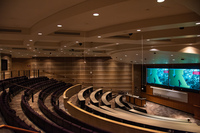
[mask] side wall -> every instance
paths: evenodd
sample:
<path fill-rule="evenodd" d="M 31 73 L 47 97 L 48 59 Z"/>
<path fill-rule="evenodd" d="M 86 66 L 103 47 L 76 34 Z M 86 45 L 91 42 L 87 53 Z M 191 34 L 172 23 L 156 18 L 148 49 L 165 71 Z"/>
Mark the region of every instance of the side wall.
<path fill-rule="evenodd" d="M 64 58 L 60 57 L 61 58 L 55 58 L 49 57 L 51 58 L 41 58 L 25 59 L 21 59 L 13 58 L 12 61 L 12 70 L 31 70 L 31 76 L 34 76 L 33 71 L 34 70 L 38 70 L 39 68 L 39 75 L 42 76 L 46 76 L 50 78 L 54 78 L 60 80 L 68 82 L 75 84 L 79 83 L 88 86 L 92 85 L 95 87 L 93 88 L 98 88 L 103 87 L 105 91 L 106 90 L 111 90 L 111 88 L 113 92 L 117 92 L 121 91 L 125 92 L 129 91 L 131 94 L 131 89 L 134 85 L 133 89 L 137 88 L 137 91 L 132 90 L 133 93 L 141 94 L 139 92 L 140 88 L 139 87 L 141 86 L 140 67 L 134 67 L 133 71 L 132 68 L 131 64 L 128 64 L 117 62 L 108 57 L 92 57 L 86 58 L 86 62 L 85 64 L 83 58 L 68 57 Z M 135 80 L 136 81 L 132 82 L 132 74 L 133 76 L 135 72 L 136 73 Z M 137 70 L 134 69 L 139 69 Z M 137 87 L 134 86 L 136 85 Z"/>

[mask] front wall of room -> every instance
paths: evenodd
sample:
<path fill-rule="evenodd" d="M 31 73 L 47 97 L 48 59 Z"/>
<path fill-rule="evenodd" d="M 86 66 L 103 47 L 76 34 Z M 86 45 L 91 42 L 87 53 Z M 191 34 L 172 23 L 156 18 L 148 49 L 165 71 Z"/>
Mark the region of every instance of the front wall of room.
<path fill-rule="evenodd" d="M 32 77 L 34 77 L 34 71 L 32 70 L 39 70 L 39 76 L 46 76 L 50 78 L 56 78 L 56 79 L 68 82 L 75 83 L 73 84 L 79 83 L 83 84 L 87 86 L 92 85 L 96 88 L 103 87 L 105 91 L 106 90 L 111 90 L 115 92 L 123 91 L 124 92 L 131 91 L 131 90 L 136 82 L 137 90 L 133 90 L 132 91 L 134 93 L 140 94 L 139 89 L 141 85 L 140 68 L 139 66 L 135 67 L 133 65 L 133 70 L 131 64 L 128 64 L 117 62 L 107 57 L 93 57 L 85 58 L 86 62 L 85 64 L 83 58 L 67 57 L 69 58 L 43 58 L 23 59 L 13 58 L 12 61 L 12 70 L 31 70 L 30 72 Z M 38 71 L 35 71 L 35 75 L 37 75 Z M 136 75 L 134 79 L 133 80 L 134 74 L 135 73 Z"/>
<path fill-rule="evenodd" d="M 197 91 L 196 93 L 192 92 L 186 92 L 188 96 L 188 102 L 186 103 L 173 100 L 172 100 L 165 98 L 153 95 L 153 88 L 150 87 L 153 85 L 150 85 L 146 84 L 146 91 L 144 92 L 142 92 L 142 97 L 146 97 L 148 101 L 150 101 L 163 105 L 176 109 L 181 110 L 185 112 L 187 112 L 195 115 L 195 119 L 196 118 L 200 119 L 200 92 L 198 93 Z M 152 68 L 160 68 L 158 67 L 167 68 L 195 68 L 200 68 L 200 64 L 175 64 L 169 64 L 167 65 L 157 65 L 151 66 L 153 65 L 145 66 L 146 67 L 142 70 L 145 71 L 147 70 L 145 69 L 149 67 Z M 169 89 L 168 86 L 164 87 L 165 86 L 161 87 L 158 88 L 168 89 L 167 88 Z M 144 73 L 144 82 L 146 82 L 146 76 Z M 172 89 L 174 88 L 169 88 Z M 181 91 L 180 89 L 179 91 Z"/>

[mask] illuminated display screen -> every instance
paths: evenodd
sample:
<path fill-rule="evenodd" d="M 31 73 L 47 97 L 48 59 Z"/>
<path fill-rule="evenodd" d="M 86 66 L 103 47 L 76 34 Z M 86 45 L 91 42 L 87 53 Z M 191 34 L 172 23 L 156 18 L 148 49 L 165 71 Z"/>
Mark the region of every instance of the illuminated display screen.
<path fill-rule="evenodd" d="M 147 68 L 147 83 L 154 84 L 163 85 L 167 85 L 168 87 L 168 75 L 169 71 L 168 68 Z"/>
<path fill-rule="evenodd" d="M 174 87 L 178 87 L 191 89 L 200 90 L 200 69 L 169 69 L 169 86 Z"/>
<path fill-rule="evenodd" d="M 146 71 L 146 80 L 148 84 L 157 85 L 161 85 L 172 88 L 182 88 L 186 89 L 199 91 L 200 89 L 200 69 L 190 69 L 170 68 L 147 68 Z"/>

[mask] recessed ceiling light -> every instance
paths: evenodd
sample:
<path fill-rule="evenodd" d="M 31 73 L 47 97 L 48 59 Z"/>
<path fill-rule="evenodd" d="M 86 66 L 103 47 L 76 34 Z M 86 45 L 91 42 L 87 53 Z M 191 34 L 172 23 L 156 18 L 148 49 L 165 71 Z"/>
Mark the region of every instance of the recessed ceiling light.
<path fill-rule="evenodd" d="M 200 37 L 200 35 L 197 35 L 197 37 Z"/>
<path fill-rule="evenodd" d="M 31 38 L 29 41 L 33 41 Z"/>
<path fill-rule="evenodd" d="M 67 45 L 63 46 L 66 47 L 66 46 Z"/>
<path fill-rule="evenodd" d="M 166 0 L 157 0 L 158 3 L 161 3 L 165 1 Z"/>
<path fill-rule="evenodd" d="M 98 38 L 101 38 L 101 36 L 98 36 Z"/>
<path fill-rule="evenodd" d="M 137 53 L 136 55 L 138 55 Z"/>
<path fill-rule="evenodd" d="M 151 51 L 160 51 L 157 49 L 153 48 L 151 49 L 149 50 Z"/>
<path fill-rule="evenodd" d="M 119 59 L 122 60 L 122 58 Z"/>
<path fill-rule="evenodd" d="M 173 56 L 173 54 L 170 55 Z"/>
<path fill-rule="evenodd" d="M 147 41 L 150 41 L 150 39 L 147 39 Z"/>
<path fill-rule="evenodd" d="M 141 29 L 137 29 L 138 32 L 142 30 Z"/>
<path fill-rule="evenodd" d="M 127 57 L 127 55 L 124 56 Z"/>
<path fill-rule="evenodd" d="M 38 35 L 42 35 L 41 31 L 40 33 L 39 31 Z"/>
<path fill-rule="evenodd" d="M 57 27 L 60 28 L 63 26 L 60 24 L 58 24 Z"/>
<path fill-rule="evenodd" d="M 99 16 L 99 13 L 93 13 L 93 16 Z"/>
<path fill-rule="evenodd" d="M 116 43 L 116 45 L 119 45 L 119 43 Z"/>
<path fill-rule="evenodd" d="M 30 46 L 30 44 L 27 44 L 27 46 Z"/>
<path fill-rule="evenodd" d="M 99 47 L 94 47 L 97 48 Z"/>
<path fill-rule="evenodd" d="M 200 25 L 200 22 L 197 22 L 196 25 Z"/>

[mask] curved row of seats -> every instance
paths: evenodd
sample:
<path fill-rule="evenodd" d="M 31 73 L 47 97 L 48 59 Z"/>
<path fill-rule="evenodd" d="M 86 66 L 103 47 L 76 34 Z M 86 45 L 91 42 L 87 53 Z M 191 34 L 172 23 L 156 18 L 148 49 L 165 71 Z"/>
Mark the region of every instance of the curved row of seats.
<path fill-rule="evenodd" d="M 26 80 L 29 78 L 25 76 L 20 76 L 22 77 L 17 77 L 9 78 L 4 80 L 0 80 L 0 91 L 4 91 L 6 88 L 11 87 L 9 86 L 13 83 L 15 83 Z"/>
<path fill-rule="evenodd" d="M 77 125 L 81 126 L 81 133 L 83 132 L 86 133 L 94 132 L 97 133 L 109 133 L 106 131 L 93 126 L 89 125 L 88 124 L 81 121 L 75 118 L 67 113 L 61 109 L 60 110 L 59 105 L 56 105 L 56 102 L 59 97 L 66 89 L 62 89 L 64 90 L 58 90 L 53 93 L 51 97 L 51 102 L 53 106 L 53 108 L 58 115 L 68 121 L 72 123 L 74 123 L 74 125 Z"/>
<path fill-rule="evenodd" d="M 57 88 L 52 87 L 41 91 L 40 96 L 38 101 L 39 107 L 41 110 L 46 116 L 47 117 L 55 123 L 60 126 L 68 130 L 72 131 L 76 133 L 91 133 L 92 131 L 73 123 L 64 119 L 53 112 L 51 112 L 44 104 L 44 102 L 45 98 L 54 90 L 58 90 L 63 88 L 61 87 L 62 88 L 56 87 Z M 67 88 L 64 85 L 65 89 Z"/>
<path fill-rule="evenodd" d="M 21 128 L 26 129 L 37 132 L 40 132 L 28 125 L 16 115 L 16 111 L 10 108 L 9 103 L 10 101 L 11 103 L 11 93 L 13 97 L 21 91 L 25 89 L 23 86 L 21 86 L 24 82 L 25 80 L 26 84 L 30 84 L 34 82 L 32 81 L 34 80 L 38 82 L 40 80 L 35 78 L 35 79 L 30 80 L 25 77 L 20 77 L 16 78 L 13 78 L 14 80 L 15 81 L 9 80 L 10 86 L 8 93 L 5 91 L 3 91 L 0 97 L 0 107 L 2 115 L 4 118 L 7 124 L 11 125 L 12 126 Z M 20 133 L 23 131 L 14 131 L 16 132 L 20 132 Z M 17 84 L 15 85 L 11 84 L 13 83 Z"/>
<path fill-rule="evenodd" d="M 46 119 L 42 116 L 40 115 L 36 112 L 35 112 L 33 108 L 32 109 L 28 102 L 30 98 L 30 95 L 40 90 L 41 89 L 45 89 L 54 85 L 57 84 L 57 81 L 53 82 L 49 82 L 47 79 L 47 83 L 43 83 L 36 86 L 33 86 L 35 87 L 27 91 L 26 92 L 26 96 L 24 95 L 22 96 L 21 105 L 24 112 L 29 119 L 35 124 L 39 127 L 46 132 L 51 133 L 55 132 L 60 133 L 72 133 L 72 132 L 61 127 Z M 40 97 L 42 97 L 41 94 Z"/>

